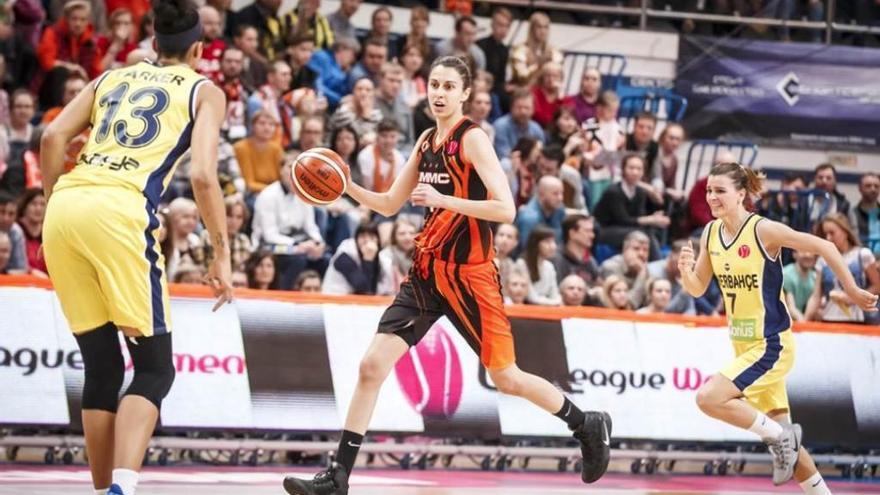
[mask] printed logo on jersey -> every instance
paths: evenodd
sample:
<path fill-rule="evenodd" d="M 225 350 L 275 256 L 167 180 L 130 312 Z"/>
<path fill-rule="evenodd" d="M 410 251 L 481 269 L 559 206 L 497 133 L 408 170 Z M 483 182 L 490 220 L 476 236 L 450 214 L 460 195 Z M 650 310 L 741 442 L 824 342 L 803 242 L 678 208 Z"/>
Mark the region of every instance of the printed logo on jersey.
<path fill-rule="evenodd" d="M 738 255 L 742 258 L 747 258 L 750 254 L 750 250 L 749 246 L 745 245 L 743 245 L 739 247 L 738 251 Z"/>
<path fill-rule="evenodd" d="M 723 266 L 724 270 L 726 271 L 730 271 L 731 267 L 729 263 L 725 262 Z"/>
<path fill-rule="evenodd" d="M 419 183 L 436 184 L 450 184 L 450 177 L 448 173 L 434 172 L 420 171 L 419 176 Z"/>
<path fill-rule="evenodd" d="M 732 318 L 730 322 L 729 335 L 732 340 L 739 341 L 751 341 L 755 340 L 756 336 L 757 321 L 752 318 L 742 319 Z"/>
<path fill-rule="evenodd" d="M 429 139 L 425 139 L 422 143 L 420 149 L 421 152 L 424 153 L 428 151 L 429 143 Z"/>
<path fill-rule="evenodd" d="M 455 154 L 459 148 L 459 145 L 457 141 L 451 141 L 447 144 L 446 149 L 446 153 L 450 155 Z"/>
<path fill-rule="evenodd" d="M 722 289 L 732 289 L 736 290 L 741 289 L 749 291 L 755 290 L 759 288 L 758 274 L 752 273 L 754 274 L 737 274 L 733 275 L 729 274 L 721 274 L 717 275 L 718 282 Z"/>

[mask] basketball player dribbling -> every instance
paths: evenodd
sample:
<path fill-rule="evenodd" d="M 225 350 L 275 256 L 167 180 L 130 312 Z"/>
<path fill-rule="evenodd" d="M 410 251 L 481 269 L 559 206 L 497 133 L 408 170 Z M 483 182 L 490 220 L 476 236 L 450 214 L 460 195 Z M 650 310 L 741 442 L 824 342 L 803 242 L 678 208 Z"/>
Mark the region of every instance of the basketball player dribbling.
<path fill-rule="evenodd" d="M 706 226 L 701 239 L 699 256 L 695 257 L 692 243 L 681 251 L 679 262 L 683 286 L 694 298 L 702 295 L 713 277 L 717 278 L 723 293 L 730 335 L 736 356 L 734 360 L 702 386 L 697 395 L 698 406 L 706 415 L 757 434 L 768 446 L 773 458 L 773 482 L 779 486 L 794 477 L 805 493 L 818 495 L 831 493 L 810 456 L 801 445 L 801 427 L 791 423 L 785 379 L 793 364 L 795 351 L 790 319 L 782 291 L 783 276 L 780 255 L 783 247 L 821 255 L 841 282 L 848 297 L 866 311 L 876 311 L 878 296 L 859 288 L 834 244 L 815 236 L 795 231 L 786 225 L 749 213 L 744 205 L 761 193 L 763 178 L 750 169 L 736 163 L 721 163 L 713 167 L 709 174 L 706 198 L 715 219 Z"/>
<path fill-rule="evenodd" d="M 134 495 L 142 460 L 159 415 L 160 407 L 174 380 L 168 297 L 163 258 L 157 238 L 159 223 L 155 210 L 181 156 L 192 147 L 191 176 L 197 203 L 217 254 L 207 278 L 218 298 L 216 309 L 232 298 L 230 257 L 223 200 L 217 176 L 216 156 L 225 100 L 221 91 L 193 70 L 202 54 L 202 29 L 196 8 L 186 0 L 153 0 L 157 60 L 106 72 L 83 89 L 47 128 L 42 137 L 41 164 L 45 194 L 48 201 L 43 234 L 43 246 L 51 280 L 82 355 L 85 377 L 82 398 L 82 420 L 95 494 Z M 91 125 L 90 135 L 72 171 L 62 176 L 66 143 Z M 126 371 L 118 334 L 122 331 L 135 369 L 133 379 L 121 401 L 118 396 Z"/>
<path fill-rule="evenodd" d="M 378 331 L 360 365 L 358 381 L 339 444 L 336 463 L 307 482 L 292 476 L 284 479 L 284 487 L 290 495 L 347 495 L 348 479 L 369 424 L 381 386 L 399 358 L 420 341 L 435 321 L 445 314 L 477 354 L 500 392 L 523 397 L 565 421 L 580 444 L 583 457 L 582 481 L 590 483 L 602 477 L 609 463 L 611 420 L 607 412 L 581 411 L 548 381 L 520 370 L 516 365 L 511 327 L 504 311 L 498 273 L 492 260 L 494 251 L 490 223 L 510 223 L 516 212 L 507 181 L 487 135 L 473 122 L 463 117 L 462 107 L 471 93 L 471 74 L 462 59 L 448 55 L 433 62 L 429 75 L 428 100 L 438 125 L 422 134 L 407 164 L 386 193 L 373 193 L 349 181 L 348 193 L 361 204 L 384 215 L 393 216 L 409 198 L 414 205 L 427 207 L 425 227 L 417 238 L 413 266 L 396 299 L 380 319 Z"/>

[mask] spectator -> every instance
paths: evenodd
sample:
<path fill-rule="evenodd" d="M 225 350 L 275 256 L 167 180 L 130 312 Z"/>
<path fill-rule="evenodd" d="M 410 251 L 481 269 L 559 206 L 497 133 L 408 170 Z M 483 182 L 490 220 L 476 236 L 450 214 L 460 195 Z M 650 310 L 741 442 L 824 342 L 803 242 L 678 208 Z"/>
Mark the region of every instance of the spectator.
<path fill-rule="evenodd" d="M 41 28 L 46 17 L 46 13 L 43 6 L 43 2 L 39 0 L 18 0 L 14 2 L 6 2 L 4 7 L 4 18 L 1 22 L 7 25 L 11 24 L 15 31 L 11 34 L 10 38 L 15 40 L 15 44 L 23 44 L 29 47 L 36 46 L 39 41 Z"/>
<path fill-rule="evenodd" d="M 287 127 L 281 126 L 282 130 L 279 133 L 276 127 L 277 142 L 283 146 L 285 141 L 289 144 L 293 140 L 291 123 L 295 114 L 295 109 L 282 97 L 289 91 L 292 78 L 291 67 L 284 60 L 276 60 L 270 64 L 267 76 L 267 84 L 260 87 L 250 95 L 247 101 L 247 118 L 252 124 L 255 114 L 259 111 L 264 111 L 271 114 L 277 123 L 288 122 Z M 253 129 L 249 130 L 253 133 Z"/>
<path fill-rule="evenodd" d="M 349 73 L 348 80 L 348 86 L 351 92 L 354 92 L 354 87 L 360 79 L 367 78 L 373 83 L 374 87 L 379 85 L 381 70 L 388 57 L 388 48 L 380 38 L 368 38 L 364 44 L 362 59 L 355 64 Z"/>
<path fill-rule="evenodd" d="M 187 263 L 183 263 L 177 267 L 172 280 L 173 283 L 195 285 L 203 285 L 206 272 L 204 268 L 198 265 Z"/>
<path fill-rule="evenodd" d="M 130 54 L 126 61 L 126 65 L 132 65 L 143 60 L 148 58 L 153 59 L 157 55 L 153 49 L 153 42 L 155 38 L 154 17 L 152 10 L 148 10 L 141 18 L 138 24 L 138 42 L 137 49 Z"/>
<path fill-rule="evenodd" d="M 53 121 L 65 106 L 72 101 L 77 94 L 84 89 L 88 82 L 81 74 L 74 72 L 68 73 L 64 86 L 64 90 L 62 94 L 62 99 L 59 105 L 53 107 L 44 112 L 39 125 L 43 126 Z M 83 135 L 87 138 L 89 133 L 84 131 Z"/>
<path fill-rule="evenodd" d="M 559 282 L 559 289 L 563 306 L 583 306 L 587 292 L 587 286 L 583 279 L 576 275 L 572 274 L 565 277 Z"/>
<path fill-rule="evenodd" d="M 586 213 L 585 200 L 583 194 L 583 182 L 580 172 L 569 165 L 563 163 L 564 157 L 562 150 L 558 145 L 549 145 L 542 148 L 537 161 L 537 177 L 550 176 L 557 177 L 563 182 L 563 203 L 566 208 Z"/>
<path fill-rule="evenodd" d="M 351 180 L 359 184 L 363 182 L 360 174 L 360 170 L 357 164 L 357 154 L 360 147 L 358 136 L 354 128 L 349 125 L 336 128 L 330 135 L 330 147 L 337 152 L 349 167 L 351 176 Z"/>
<path fill-rule="evenodd" d="M 326 49 L 333 45 L 335 41 L 335 35 L 328 20 L 319 10 L 320 4 L 320 0 L 299 0 L 296 8 L 287 13 L 282 19 L 283 29 L 290 36 L 291 34 L 307 36 L 313 43 L 313 48 L 320 50 Z"/>
<path fill-rule="evenodd" d="M 815 193 L 802 198 L 799 210 L 801 217 L 797 223 L 803 230 L 809 230 L 820 219 L 830 213 L 838 212 L 846 216 L 849 215 L 850 204 L 845 195 L 837 189 L 837 174 L 836 169 L 831 163 L 823 163 L 816 167 L 814 173 L 814 181 Z M 830 198 L 825 198 L 826 193 Z"/>
<path fill-rule="evenodd" d="M 290 290 L 296 278 L 303 270 L 310 268 L 322 272 L 326 262 L 324 257 L 326 246 L 316 222 L 315 208 L 298 197 L 294 191 L 291 181 L 291 162 L 285 161 L 281 164 L 280 179 L 266 187 L 258 196 L 255 203 L 252 239 L 255 245 L 271 249 L 277 254 L 278 288 L 284 290 Z"/>
<path fill-rule="evenodd" d="M 562 302 L 552 260 L 556 253 L 557 247 L 554 231 L 543 226 L 536 226 L 528 235 L 525 250 L 522 258 L 517 261 L 520 266 L 528 270 L 531 285 L 527 299 L 530 304 L 547 305 L 558 305 Z"/>
<path fill-rule="evenodd" d="M 173 280 L 179 266 L 186 264 L 193 264 L 200 265 L 204 263 L 205 251 L 199 236 L 195 233 L 199 223 L 199 215 L 196 203 L 192 200 L 183 197 L 172 200 L 168 207 L 169 213 L 169 226 L 167 235 L 170 239 L 173 250 L 167 262 L 167 277 Z"/>
<path fill-rule="evenodd" d="M 503 285 L 515 262 L 513 254 L 517 248 L 519 241 L 519 231 L 515 225 L 506 223 L 498 225 L 495 233 L 494 240 L 495 253 L 494 262 L 499 271 L 499 275 Z"/>
<path fill-rule="evenodd" d="M 356 47 L 355 42 L 347 38 L 341 38 L 332 45 L 331 49 L 318 51 L 313 54 L 308 64 L 309 68 L 317 75 L 315 82 L 315 89 L 327 99 L 329 108 L 335 110 L 344 96 L 348 93 L 348 74 L 356 58 Z"/>
<path fill-rule="evenodd" d="M 629 288 L 629 297 L 632 308 L 640 307 L 644 304 L 646 296 L 646 285 L 648 277 L 648 272 L 647 268 L 650 240 L 648 236 L 642 232 L 635 230 L 626 236 L 623 246 L 623 252 L 604 261 L 600 267 L 600 276 L 607 281 L 613 275 L 623 277 Z"/>
<path fill-rule="evenodd" d="M 536 227 L 540 225 L 550 228 L 554 232 L 557 239 L 562 240 L 562 222 L 565 216 L 565 209 L 563 205 L 563 185 L 561 180 L 557 177 L 547 175 L 538 181 L 537 194 L 526 204 L 521 207 L 516 217 L 516 224 L 520 233 L 520 248 L 525 248 L 525 241 Z"/>
<path fill-rule="evenodd" d="M 103 33 L 107 31 L 107 15 L 106 0 L 85 0 L 89 5 L 88 21 L 94 29 L 95 33 Z M 48 0 L 43 2 L 45 6 L 47 15 L 47 23 L 55 22 L 65 14 L 71 0 Z"/>
<path fill-rule="evenodd" d="M 466 15 L 458 18 L 455 23 L 455 35 L 451 38 L 439 42 L 435 47 L 435 52 L 438 57 L 449 55 L 466 55 L 472 59 L 477 69 L 482 70 L 486 69 L 486 57 L 482 50 L 476 43 L 477 25 L 474 18 Z"/>
<path fill-rule="evenodd" d="M 254 115 L 252 121 L 253 135 L 234 144 L 235 155 L 246 183 L 248 192 L 252 194 L 257 194 L 261 192 L 269 185 L 279 180 L 278 167 L 282 161 L 284 153 L 282 148 L 275 139 L 277 123 L 273 115 L 264 110 L 258 110 Z"/>
<path fill-rule="evenodd" d="M 427 94 L 427 84 L 421 72 L 424 63 L 424 59 L 421 53 L 421 49 L 416 45 L 406 45 L 401 51 L 401 61 L 404 71 L 404 77 L 401 92 L 401 96 L 403 100 L 410 109 L 414 109 L 418 103 L 426 98 Z"/>
<path fill-rule="evenodd" d="M 243 271 L 232 271 L 232 286 L 237 289 L 244 288 L 248 288 L 248 281 L 247 274 Z"/>
<path fill-rule="evenodd" d="M 529 138 L 520 138 L 508 158 L 502 158 L 500 162 L 504 171 L 507 175 L 517 208 L 529 202 L 534 197 L 534 187 L 537 180 L 537 163 L 543 148 L 541 141 Z"/>
<path fill-rule="evenodd" d="M 657 120 L 655 115 L 645 111 L 637 114 L 634 119 L 633 132 L 627 135 L 626 140 L 625 151 L 634 152 L 640 154 L 644 159 L 645 164 L 652 167 L 657 158 L 658 152 L 658 143 L 654 140 L 654 136 Z M 647 180 L 644 176 L 641 180 L 645 181 Z M 646 168 L 646 172 L 651 171 Z"/>
<path fill-rule="evenodd" d="M 220 13 L 213 6 L 205 5 L 199 9 L 199 16 L 202 27 L 203 37 L 202 41 L 203 45 L 202 55 L 198 61 L 196 68 L 197 72 L 213 80 L 217 78 L 220 72 L 220 60 L 227 45 L 223 38 L 223 28 L 221 21 Z"/>
<path fill-rule="evenodd" d="M 486 58 L 486 70 L 493 75 L 493 85 L 490 91 L 500 98 L 501 106 L 505 109 L 509 107 L 509 103 L 505 86 L 507 65 L 509 61 L 509 49 L 506 43 L 506 39 L 513 19 L 512 13 L 505 7 L 499 7 L 493 12 L 490 25 L 491 29 L 490 35 L 477 41 L 476 45 L 483 51 Z"/>
<path fill-rule="evenodd" d="M 5 233 L 10 238 L 10 258 L 5 266 L 8 273 L 26 273 L 28 270 L 28 264 L 26 246 L 24 233 L 21 227 L 16 221 L 17 217 L 17 202 L 15 198 L 5 193 L 0 193 L 0 232 Z"/>
<path fill-rule="evenodd" d="M 313 39 L 306 33 L 291 35 L 288 39 L 284 57 L 290 66 L 292 73 L 292 77 L 290 89 L 305 88 L 315 88 L 315 82 L 317 78 L 317 73 L 310 68 L 308 64 L 315 51 L 315 44 Z"/>
<path fill-rule="evenodd" d="M 626 279 L 619 275 L 611 275 L 603 282 L 602 302 L 605 307 L 611 309 L 632 311 L 634 307 L 633 303 L 628 295 L 630 291 L 629 285 Z"/>
<path fill-rule="evenodd" d="M 470 119 L 486 132 L 489 137 L 490 141 L 494 141 L 495 133 L 494 126 L 487 120 L 492 108 L 491 95 L 485 91 L 474 92 L 469 106 L 468 117 Z"/>
<path fill-rule="evenodd" d="M 294 143 L 293 148 L 304 151 L 317 147 L 324 147 L 324 135 L 325 133 L 323 117 L 315 115 L 304 118 L 303 120 L 300 132 L 300 142 Z"/>
<path fill-rule="evenodd" d="M 593 218 L 583 214 L 573 214 L 565 217 L 562 224 L 563 243 L 560 250 L 556 255 L 554 263 L 559 283 L 569 275 L 576 275 L 583 279 L 588 287 L 593 287 L 599 280 L 599 268 L 591 252 L 595 235 Z"/>
<path fill-rule="evenodd" d="M 42 226 L 45 215 L 46 201 L 42 189 L 36 188 L 26 190 L 20 200 L 17 213 L 17 222 L 24 235 L 27 262 L 29 273 L 43 278 L 48 277 L 48 271 L 40 249 L 42 242 Z"/>
<path fill-rule="evenodd" d="M 413 110 L 414 131 L 414 135 L 420 136 L 431 127 L 435 127 L 435 119 L 429 107 L 429 102 L 427 98 L 425 98 L 419 102 Z"/>
<path fill-rule="evenodd" d="M 256 28 L 259 34 L 258 39 L 258 51 L 267 60 L 273 60 L 284 51 L 284 35 L 281 22 L 277 14 L 283 0 L 256 0 L 238 11 L 234 17 L 235 26 L 246 25 Z"/>
<path fill-rule="evenodd" d="M 862 246 L 855 232 L 843 212 L 831 212 L 816 225 L 816 234 L 833 243 L 842 256 L 844 262 L 852 273 L 859 286 L 875 294 L 880 292 L 880 270 L 877 265 L 876 259 L 869 249 Z M 843 290 L 840 280 L 836 278 L 824 259 L 820 257 L 816 264 L 816 278 L 814 290 L 808 302 L 806 313 L 807 318 L 814 321 L 865 323 L 867 316 L 858 305 L 853 303 Z M 872 319 L 870 323 L 877 323 Z"/>
<path fill-rule="evenodd" d="M 816 270 L 817 256 L 812 253 L 794 251 L 794 261 L 783 268 L 783 288 L 786 298 L 786 303 L 793 318 L 797 321 L 807 321 L 805 314 L 810 297 L 814 291 L 816 276 Z"/>
<path fill-rule="evenodd" d="M 580 92 L 576 94 L 568 96 L 562 104 L 573 107 L 577 121 L 581 124 L 592 118 L 596 118 L 598 100 L 601 93 L 601 74 L 597 68 L 593 67 L 588 67 L 583 71 Z"/>
<path fill-rule="evenodd" d="M 5 231 L 0 230 L 0 275 L 6 275 L 11 273 L 10 268 L 10 264 L 12 249 L 12 243 L 9 234 Z"/>
<path fill-rule="evenodd" d="M 389 119 L 380 121 L 378 128 L 378 137 L 375 143 L 364 147 L 358 155 L 358 166 L 362 181 L 361 185 L 368 190 L 376 192 L 386 192 L 403 169 L 406 160 L 397 148 L 399 133 L 396 121 Z"/>
<path fill-rule="evenodd" d="M 101 64 L 104 70 L 115 69 L 124 66 L 128 55 L 136 48 L 134 23 L 132 13 L 128 8 L 123 7 L 112 11 L 109 18 L 110 30 L 109 35 L 102 35 L 97 38 L 97 48 L 102 57 Z"/>
<path fill-rule="evenodd" d="M 215 82 L 224 93 L 226 97 L 226 112 L 221 130 L 225 138 L 232 143 L 247 136 L 247 117 L 246 112 L 248 95 L 251 91 L 244 86 L 241 78 L 243 73 L 244 61 L 244 53 L 236 47 L 227 47 L 221 59 L 221 71 Z"/>
<path fill-rule="evenodd" d="M 21 195 L 26 188 L 27 176 L 25 168 L 24 155 L 31 143 L 34 127 L 30 122 L 35 114 L 35 102 L 33 97 L 26 89 L 20 89 L 13 92 L 11 100 L 12 108 L 10 116 L 10 126 L 0 129 L 0 143 L 5 143 L 6 150 L 0 150 L 0 154 L 5 151 L 5 161 L 6 167 L 5 172 L 0 173 L 0 191 L 5 191 L 16 197 Z"/>
<path fill-rule="evenodd" d="M 277 289 L 277 273 L 275 259 L 273 255 L 267 251 L 259 251 L 252 254 L 248 259 L 245 265 L 245 271 L 247 279 L 247 287 L 252 289 L 265 290 L 272 290 Z"/>
<path fill-rule="evenodd" d="M 547 62 L 563 63 L 563 56 L 561 52 L 549 44 L 550 19 L 544 12 L 534 12 L 529 19 L 529 28 L 527 38 L 524 43 L 514 46 L 510 53 L 510 64 L 512 71 L 512 84 L 516 86 L 529 86 L 533 83 L 538 70 Z"/>
<path fill-rule="evenodd" d="M 234 34 L 232 20 L 235 14 L 231 9 L 232 0 L 205 0 L 205 5 L 215 8 L 219 16 L 219 21 L 221 36 L 227 40 L 231 40 Z"/>
<path fill-rule="evenodd" d="M 514 92 L 511 98 L 511 109 L 509 113 L 499 118 L 493 123 L 496 133 L 494 143 L 496 153 L 502 159 L 510 156 L 511 151 L 520 138 L 528 137 L 545 143 L 545 134 L 540 125 L 532 119 L 534 112 L 534 106 L 531 93 L 525 88 Z"/>
<path fill-rule="evenodd" d="M 657 230 L 668 228 L 670 222 L 669 217 L 659 210 L 652 214 L 648 214 L 647 204 L 648 198 L 645 188 L 640 185 L 641 179 L 644 175 L 644 159 L 638 155 L 632 154 L 624 157 L 622 164 L 623 173 L 621 181 L 610 186 L 604 193 L 595 208 L 595 215 L 602 228 L 599 235 L 599 242 L 616 248 L 620 247 L 624 239 L 630 232 L 640 229 L 648 229 L 652 234 L 652 259 L 657 259 L 659 255 L 659 246 L 656 235 Z"/>
<path fill-rule="evenodd" d="M 684 128 L 678 123 L 668 123 L 659 136 L 657 156 L 652 166 L 651 177 L 651 185 L 658 191 L 675 202 L 681 202 L 685 196 L 685 192 L 675 186 L 678 170 L 678 155 L 679 149 L 684 139 Z"/>
<path fill-rule="evenodd" d="M 371 18 L 371 29 L 361 41 L 362 45 L 368 43 L 370 39 L 374 39 L 383 46 L 387 48 L 385 55 L 387 60 L 392 60 L 396 58 L 398 54 L 396 53 L 397 41 L 398 36 L 391 32 L 391 27 L 393 18 L 391 10 L 388 7 L 380 6 L 373 11 Z"/>
<path fill-rule="evenodd" d="M 251 88 L 257 88 L 266 83 L 268 67 L 265 57 L 259 53 L 259 41 L 257 29 L 250 25 L 242 24 L 237 27 L 233 38 L 234 46 L 244 54 L 243 71 L 241 78 L 244 86 Z"/>
<path fill-rule="evenodd" d="M 233 271 L 241 271 L 245 269 L 245 264 L 254 250 L 251 240 L 247 235 L 242 232 L 242 228 L 249 223 L 249 211 L 246 204 L 242 198 L 236 195 L 224 199 L 226 215 L 226 221 L 231 257 L 231 264 Z M 200 242 L 205 252 L 203 266 L 208 268 L 214 257 L 213 247 L 207 229 L 202 231 Z"/>
<path fill-rule="evenodd" d="M 874 253 L 875 257 L 880 257 L 880 175 L 874 172 L 866 172 L 860 179 L 859 184 L 860 200 L 858 204 L 850 210 L 850 225 L 854 226 L 858 232 L 860 239 L 864 241 L 866 246 Z"/>
<path fill-rule="evenodd" d="M 573 107 L 567 106 L 558 106 L 554 112 L 552 120 L 547 129 L 547 139 L 548 145 L 553 145 L 557 146 L 561 149 L 568 150 L 574 147 L 573 141 L 579 139 L 579 133 L 580 127 L 576 118 Z"/>
<path fill-rule="evenodd" d="M 380 75 L 380 81 L 376 98 L 376 105 L 383 115 L 383 119 L 395 121 L 399 132 L 398 148 L 408 155 L 415 143 L 412 112 L 410 108 L 405 102 L 401 94 L 401 89 L 404 78 L 404 68 L 394 62 L 387 62 L 383 65 Z"/>
<path fill-rule="evenodd" d="M 357 35 L 355 26 L 351 23 L 351 19 L 361 5 L 362 0 L 341 0 L 338 9 L 327 17 L 327 20 L 333 33 L 337 41 L 344 39 L 357 43 Z"/>
<path fill-rule="evenodd" d="M 234 147 L 226 140 L 220 139 L 218 143 L 217 160 L 217 171 L 222 193 L 226 197 L 237 194 L 246 196 L 246 184 L 237 161 Z M 184 154 L 175 170 L 170 184 L 166 193 L 165 198 L 171 199 L 182 196 L 192 199 L 193 196 L 190 171 L 191 167 L 191 151 Z"/>
<path fill-rule="evenodd" d="M 766 193 L 758 203 L 757 208 L 761 215 L 773 220 L 790 225 L 799 230 L 805 229 L 805 225 L 799 225 L 798 222 L 803 221 L 805 216 L 800 213 L 801 200 L 798 193 L 806 188 L 806 181 L 799 173 L 787 173 L 781 181 L 780 192 L 773 194 Z M 784 263 L 790 263 L 791 259 L 785 259 L 786 252 L 784 250 Z"/>
<path fill-rule="evenodd" d="M 396 294 L 399 290 L 400 285 L 409 273 L 413 263 L 413 255 L 415 248 L 415 239 L 417 232 L 416 226 L 408 220 L 400 218 L 395 221 L 391 233 L 391 243 L 379 252 L 379 260 L 383 270 L 387 271 L 387 276 L 383 278 L 386 283 L 382 287 L 378 287 L 378 294 Z"/>
<path fill-rule="evenodd" d="M 353 294 L 376 295 L 378 287 L 391 275 L 384 270 L 391 267 L 384 267 L 378 258 L 379 246 L 379 232 L 375 225 L 369 224 L 359 226 L 353 237 L 342 242 L 334 255 L 331 259 L 323 280 L 322 290 L 323 294 Z"/>
<path fill-rule="evenodd" d="M 420 55 L 423 64 L 432 62 L 435 57 L 432 45 L 427 35 L 427 29 L 430 23 L 429 12 L 428 8 L 423 5 L 417 5 L 410 10 L 410 32 L 397 40 L 395 50 L 402 64 L 406 47 L 415 47 Z M 415 71 L 420 73 L 425 68 L 420 65 Z"/>
<path fill-rule="evenodd" d="M 563 98 L 562 91 L 563 73 L 561 64 L 552 62 L 546 62 L 541 67 L 536 76 L 536 83 L 532 90 L 534 106 L 533 119 L 544 128 L 548 127 L 554 120 L 554 115 L 558 108 L 562 107 Z"/>
<path fill-rule="evenodd" d="M 329 127 L 332 132 L 341 127 L 350 126 L 356 131 L 362 145 L 372 144 L 376 139 L 376 131 L 379 123 L 382 119 L 382 111 L 376 106 L 375 95 L 375 87 L 370 79 L 365 77 L 357 81 L 354 87 L 352 98 L 347 102 L 340 105 L 329 121 Z"/>
<path fill-rule="evenodd" d="M 609 90 L 604 92 L 600 95 L 597 105 L 597 115 L 595 119 L 588 119 L 585 124 L 588 153 L 583 154 L 588 166 L 585 174 L 591 187 L 588 196 L 591 200 L 590 209 L 594 209 L 606 190 L 618 176 L 617 165 L 620 159 L 619 152 L 625 145 L 625 137 L 623 129 L 617 119 L 619 107 L 619 100 L 615 92 Z"/>
<path fill-rule="evenodd" d="M 678 266 L 678 261 L 682 248 L 687 245 L 687 241 L 679 239 L 672 243 L 669 254 L 666 259 L 661 259 L 648 263 L 648 277 L 654 279 L 667 279 L 670 283 L 671 299 L 665 308 L 665 312 L 677 314 L 686 314 L 691 315 L 696 314 L 696 304 L 694 298 L 686 291 L 682 290 L 680 279 L 680 272 Z"/>
<path fill-rule="evenodd" d="M 650 279 L 647 284 L 648 301 L 647 304 L 636 311 L 637 314 L 661 314 L 666 313 L 671 299 L 671 284 L 669 280 L 662 278 Z"/>
<path fill-rule="evenodd" d="M 42 70 L 48 72 L 56 68 L 61 67 L 73 72 L 79 72 L 89 79 L 97 77 L 102 72 L 101 57 L 94 35 L 94 29 L 89 19 L 92 11 L 92 4 L 85 0 L 69 0 L 63 6 L 63 17 L 54 24 L 45 28 L 37 48 L 37 53 Z"/>
<path fill-rule="evenodd" d="M 512 268 L 503 287 L 504 302 L 506 305 L 513 304 L 526 304 L 528 295 L 531 291 L 531 285 L 528 270 L 517 263 Z"/>
<path fill-rule="evenodd" d="M 294 283 L 293 290 L 308 293 L 322 293 L 322 280 L 320 275 L 317 271 L 311 270 L 305 270 L 298 275 Z"/>
<path fill-rule="evenodd" d="M 159 249 L 162 255 L 163 265 L 167 275 L 171 261 L 176 259 L 172 236 L 169 234 L 171 222 L 170 217 L 171 217 L 170 210 L 167 206 L 157 211 L 157 217 L 159 222 L 159 226 L 155 233 L 156 239 Z"/>

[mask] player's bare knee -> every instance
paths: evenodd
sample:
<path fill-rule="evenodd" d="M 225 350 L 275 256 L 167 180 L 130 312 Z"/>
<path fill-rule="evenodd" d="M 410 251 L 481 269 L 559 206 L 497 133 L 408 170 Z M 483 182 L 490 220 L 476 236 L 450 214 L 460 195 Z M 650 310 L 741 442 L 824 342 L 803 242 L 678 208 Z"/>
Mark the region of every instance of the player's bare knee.
<path fill-rule="evenodd" d="M 705 384 L 697 391 L 696 398 L 696 403 L 700 410 L 708 414 L 714 411 L 720 404 L 720 402 L 717 396 L 709 385 Z"/>
<path fill-rule="evenodd" d="M 362 360 L 359 367 L 359 382 L 364 385 L 375 387 L 381 386 L 385 379 L 387 374 L 387 364 L 382 362 L 382 360 L 376 357 L 367 354 Z"/>
<path fill-rule="evenodd" d="M 490 372 L 490 375 L 494 384 L 498 391 L 507 395 L 516 396 L 520 395 L 521 387 L 519 378 L 516 373 L 508 372 Z"/>

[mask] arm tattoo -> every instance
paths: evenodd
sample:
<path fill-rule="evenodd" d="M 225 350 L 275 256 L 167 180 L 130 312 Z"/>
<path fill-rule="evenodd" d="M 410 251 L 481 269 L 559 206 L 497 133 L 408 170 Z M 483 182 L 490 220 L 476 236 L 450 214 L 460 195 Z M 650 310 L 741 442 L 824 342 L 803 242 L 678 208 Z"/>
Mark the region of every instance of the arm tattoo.
<path fill-rule="evenodd" d="M 214 241 L 215 247 L 217 250 L 221 250 L 225 248 L 226 246 L 226 242 L 227 242 L 224 236 L 223 235 L 218 233 L 215 237 Z"/>

